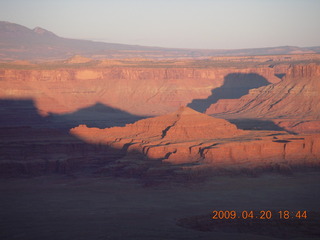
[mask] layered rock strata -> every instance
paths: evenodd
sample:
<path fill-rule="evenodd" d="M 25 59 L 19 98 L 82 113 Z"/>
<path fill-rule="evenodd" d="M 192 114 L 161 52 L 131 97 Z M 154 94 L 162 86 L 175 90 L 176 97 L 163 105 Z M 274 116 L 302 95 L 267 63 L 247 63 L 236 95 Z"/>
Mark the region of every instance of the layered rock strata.
<path fill-rule="evenodd" d="M 92 168 L 96 168 L 124 156 L 125 155 L 121 152 L 104 145 L 99 146 L 95 145 L 91 145 L 53 129 L 37 129 L 25 127 L 16 127 L 14 128 L 1 128 L 0 135 L 0 177 L 8 176 L 35 175 L 43 174 L 62 173 L 68 174 L 76 170 L 84 169 L 89 173 Z"/>
<path fill-rule="evenodd" d="M 265 79 L 265 85 L 281 80 L 275 76 L 276 70 L 267 66 L 246 68 L 234 68 L 227 67 L 217 68 L 187 67 L 177 67 L 171 64 L 167 67 L 156 66 L 145 67 L 109 66 L 98 66 L 90 67 L 90 63 L 81 63 L 77 66 L 63 62 L 59 63 L 45 64 L 33 66 L 13 66 L 0 68 L 0 99 L 33 99 L 40 113 L 45 116 L 50 113 L 61 114 L 73 112 L 94 105 L 98 102 L 107 106 L 125 111 L 133 115 L 151 116 L 165 114 L 173 111 L 181 105 L 186 105 L 194 99 L 205 99 L 211 95 L 211 90 L 223 86 L 226 75 L 235 73 L 242 74 L 256 74 Z M 77 62 L 86 60 L 76 58 Z M 244 88 L 253 88 L 244 84 Z"/>
<path fill-rule="evenodd" d="M 71 133 L 87 142 L 97 144 L 104 144 L 116 149 L 120 149 L 124 150 L 129 154 L 138 152 L 142 154 L 148 159 L 156 159 L 175 164 L 188 163 L 198 163 L 213 166 L 234 166 L 238 164 L 249 167 L 255 167 L 266 164 L 273 163 L 299 165 L 309 165 L 307 166 L 319 165 L 320 155 L 320 135 L 298 136 L 289 134 L 285 132 L 275 131 L 246 131 L 238 129 L 236 126 L 224 120 L 211 117 L 197 112 L 187 107 L 181 107 L 177 112 L 153 118 L 141 120 L 133 124 L 126 125 L 125 127 L 117 127 L 105 129 L 89 128 L 84 125 L 71 129 Z"/>
<path fill-rule="evenodd" d="M 307 64 L 305 65 L 296 65 L 291 67 L 286 75 L 281 82 L 250 90 L 248 94 L 238 99 L 223 99 L 212 105 L 207 110 L 205 113 L 226 118 L 253 118 L 272 119 L 278 125 L 291 131 L 299 133 L 309 133 L 316 132 L 320 133 L 320 65 L 314 64 Z"/>

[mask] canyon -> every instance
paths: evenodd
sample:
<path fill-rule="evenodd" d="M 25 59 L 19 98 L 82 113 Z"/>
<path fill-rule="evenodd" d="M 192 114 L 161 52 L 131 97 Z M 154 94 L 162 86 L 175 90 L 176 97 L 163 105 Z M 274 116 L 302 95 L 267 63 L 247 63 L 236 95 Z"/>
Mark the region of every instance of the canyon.
<path fill-rule="evenodd" d="M 115 239 L 145 239 L 149 240 L 170 239 L 253 239 L 318 239 L 320 235 L 319 211 L 320 183 L 320 47 L 303 47 L 287 46 L 245 49 L 175 49 L 99 42 L 64 38 L 41 27 L 32 29 L 0 20 L 0 239 L 30 240 L 39 239 Z M 233 212 L 238 215 L 235 219 L 213 219 L 214 211 L 225 214 Z M 94 28 L 116 27 L 118 22 L 99 22 Z M 250 34 L 249 38 L 261 40 L 263 36 Z M 255 217 L 244 218 L 246 212 L 253 212 Z M 190 34 L 196 35 L 199 30 L 190 28 Z M 74 4 L 73 13 L 78 11 L 78 5 Z M 154 32 L 152 17 L 149 24 Z M 90 15 L 90 7 L 83 13 Z M 106 9 L 101 9 L 101 13 L 107 14 Z M 243 32 L 245 28 L 240 27 L 237 31 Z M 260 218 L 264 212 L 267 219 Z M 273 37 L 282 38 L 277 33 Z M 214 30 L 213 24 L 208 29 Z"/>
<path fill-rule="evenodd" d="M 41 115 L 69 113 L 92 106 L 98 103 L 136 115 L 143 116 L 150 116 L 159 115 L 175 111 L 180 106 L 188 105 L 196 110 L 203 112 L 214 102 L 220 99 L 239 98 L 249 93 L 250 89 L 280 82 L 279 76 L 285 75 L 289 70 L 290 64 L 307 63 L 311 61 L 319 61 L 319 54 L 310 54 L 312 55 L 274 56 L 215 58 L 204 60 L 188 60 L 184 61 L 174 60 L 159 61 L 143 60 L 93 60 L 77 57 L 64 61 L 56 61 L 44 63 L 4 62 L 0 65 L 0 98 L 5 99 L 23 99 L 30 98 L 34 100 Z"/>
<path fill-rule="evenodd" d="M 148 176 L 150 169 L 163 168 L 163 172 L 170 171 L 202 171 L 215 168 L 234 169 L 279 169 L 288 173 L 297 167 L 317 167 L 319 158 L 319 95 L 320 57 L 316 53 L 302 55 L 284 55 L 241 57 L 220 57 L 198 60 L 150 60 L 144 59 L 98 60 L 77 56 L 61 61 L 37 62 L 16 61 L 0 63 L 0 103 L 2 135 L 2 173 L 18 174 L 22 173 L 67 172 L 80 166 L 91 166 L 97 172 L 113 171 L 126 168 L 134 175 L 142 171 Z M 126 171 L 116 174 L 129 175 Z M 46 135 L 56 136 L 53 140 Z M 15 148 L 20 149 L 13 155 Z"/>
<path fill-rule="evenodd" d="M 320 149 L 320 134 L 295 136 L 284 131 L 258 131 L 240 130 L 234 125 L 225 120 L 211 117 L 193 110 L 187 107 L 181 107 L 178 111 L 162 116 L 140 120 L 133 124 L 128 124 L 124 127 L 116 127 L 104 129 L 94 128 L 89 128 L 84 125 L 71 129 L 72 134 L 89 143 L 101 145 L 106 145 L 116 149 L 121 149 L 127 151 L 127 158 L 131 159 L 131 154 L 135 155 L 139 153 L 150 161 L 155 160 L 159 160 L 176 165 L 190 163 L 183 168 L 197 169 L 224 168 L 228 169 L 237 168 L 246 168 L 250 169 L 261 168 L 279 168 L 283 171 L 291 171 L 291 168 L 300 167 L 319 167 Z M 132 164 L 129 160 L 126 165 Z M 137 161 L 133 161 L 135 165 Z"/>
<path fill-rule="evenodd" d="M 277 125 L 282 127 L 290 131 L 298 133 L 320 133 L 320 116 L 319 112 L 320 106 L 320 84 L 319 80 L 320 76 L 320 69 L 318 64 L 305 64 L 292 66 L 288 71 L 281 82 L 255 89 L 250 90 L 248 94 L 236 100 L 221 99 L 216 103 L 212 104 L 206 111 L 206 113 L 225 118 L 230 118 L 239 119 L 243 118 L 260 119 L 269 119 Z"/>
<path fill-rule="evenodd" d="M 240 57 L 218 57 L 194 60 L 107 59 L 99 60 L 78 56 L 59 61 L 1 61 L 0 66 L 0 165 L 1 188 L 0 239 L 126 239 L 273 239 L 299 237 L 303 239 L 313 239 L 319 236 L 318 218 L 320 141 L 319 124 L 319 54 L 306 54 L 302 55 L 246 56 Z M 212 222 L 210 213 L 214 210 L 252 210 L 256 213 L 270 209 L 274 213 L 273 218 L 265 221 L 226 221 Z M 308 219 L 276 219 L 276 212 L 287 210 L 294 211 L 307 211 Z"/>
<path fill-rule="evenodd" d="M 211 90 L 223 86 L 224 78 L 230 74 L 231 86 L 236 81 L 240 82 L 236 88 L 242 88 L 245 93 L 252 83 L 257 87 L 280 81 L 275 75 L 275 71 L 282 71 L 267 66 L 243 68 L 217 67 L 207 68 L 192 66 L 192 62 L 184 65 L 173 62 L 156 63 L 152 67 L 152 62 L 145 64 L 143 60 L 132 66 L 125 62 L 120 65 L 115 65 L 111 62 L 108 66 L 102 62 L 93 62 L 94 66 L 88 67 L 91 63 L 76 64 L 66 64 L 67 68 L 61 63 L 53 63 L 46 65 L 25 66 L 28 69 L 11 69 L 15 66 L 2 69 L 0 73 L 1 85 L 0 98 L 32 98 L 36 102 L 36 106 L 43 115 L 69 113 L 99 103 L 136 115 L 147 116 L 158 115 L 174 111 L 181 105 L 186 105 L 194 99 L 205 98 L 210 96 Z"/>

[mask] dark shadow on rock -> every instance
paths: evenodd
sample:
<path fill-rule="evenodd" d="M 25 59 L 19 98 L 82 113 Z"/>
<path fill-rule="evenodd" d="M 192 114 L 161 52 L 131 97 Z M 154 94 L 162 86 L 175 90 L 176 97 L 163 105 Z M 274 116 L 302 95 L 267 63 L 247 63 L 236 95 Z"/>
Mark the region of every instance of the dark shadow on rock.
<path fill-rule="evenodd" d="M 285 129 L 277 125 L 273 122 L 271 120 L 253 119 L 227 119 L 229 122 L 234 124 L 238 127 L 237 128 L 245 130 L 261 130 L 280 131 L 285 131 L 292 134 L 296 134 L 293 132 L 289 132 Z"/>
<path fill-rule="evenodd" d="M 105 144 L 96 144 L 86 142 L 74 135 L 70 134 L 68 126 L 71 125 L 73 127 L 79 123 L 89 123 L 80 119 L 91 111 L 95 113 L 101 111 L 108 115 L 113 114 L 119 118 L 123 117 L 134 121 L 135 116 L 128 113 L 99 104 L 75 112 L 68 115 L 44 116 L 40 115 L 32 99 L 19 100 L 4 99 L 0 101 L 0 177 L 24 177 L 46 175 L 56 173 L 63 174 L 75 178 L 85 176 L 103 176 L 130 177 L 140 179 L 149 182 L 154 181 L 154 178 L 162 179 L 158 175 L 150 174 L 149 168 L 160 168 L 161 175 L 174 171 L 159 159 L 151 161 L 147 160 L 141 152 L 135 152 L 131 151 L 127 155 L 127 149 L 134 143 L 127 143 L 121 148 L 115 148 Z M 91 124 L 97 124 L 94 122 L 89 122 Z"/>
<path fill-rule="evenodd" d="M 41 116 L 38 111 L 32 99 L 24 99 L 20 100 L 8 99 L 0 99 L 0 127 L 14 127 L 18 126 L 41 127 L 46 127 L 63 129 L 68 130 L 81 124 L 85 124 L 89 127 L 108 128 L 106 127 L 123 126 L 129 123 L 133 123 L 148 116 L 142 116 L 134 115 L 119 109 L 110 107 L 101 103 L 96 103 L 96 104 L 70 113 L 62 114 L 49 114 L 49 116 Z"/>
<path fill-rule="evenodd" d="M 288 143 L 292 141 L 288 140 L 273 140 L 273 142 L 284 143 Z"/>
<path fill-rule="evenodd" d="M 139 151 L 131 151 L 128 155 L 128 149 L 133 143 L 127 143 L 121 148 L 114 148 L 105 144 L 94 144 L 88 143 L 71 134 L 64 124 L 67 119 L 61 119 L 61 116 L 55 116 L 61 123 L 65 127 L 57 127 L 57 123 L 53 121 L 52 116 L 46 117 L 40 115 L 32 99 L 27 99 L 23 100 L 0 100 L 0 177 L 10 177 L 33 176 L 45 175 L 54 173 L 65 174 L 72 177 L 91 176 L 104 176 L 127 177 L 140 179 L 143 184 L 150 185 L 165 181 L 169 179 L 173 180 L 177 178 L 175 171 L 180 169 L 181 165 L 173 165 L 160 161 L 163 159 L 148 159 Z M 95 112 L 99 109 L 117 114 L 119 111 L 100 105 L 95 107 Z M 77 117 L 82 114 L 81 110 L 71 115 L 73 117 Z M 87 109 L 83 111 L 87 114 Z M 170 153 L 164 157 L 169 157 Z"/>
<path fill-rule="evenodd" d="M 83 124 L 87 125 L 89 127 L 93 127 L 104 128 L 118 126 L 124 126 L 129 123 L 133 123 L 149 116 L 142 116 L 134 115 L 116 108 L 110 107 L 99 102 L 94 105 L 81 109 L 71 113 L 61 114 L 50 114 L 49 118 L 51 122 L 57 126 L 67 128 L 69 129 L 78 125 Z"/>
<path fill-rule="evenodd" d="M 275 76 L 281 79 L 284 77 L 285 77 L 286 74 L 284 73 L 278 73 L 280 74 L 275 74 Z"/>
<path fill-rule="evenodd" d="M 267 79 L 260 75 L 255 73 L 247 73 L 249 74 L 241 73 L 232 73 L 225 76 L 224 83 L 221 87 L 213 89 L 211 95 L 206 99 L 195 99 L 190 103 L 187 106 L 197 111 L 204 113 L 210 106 L 210 105 L 215 103 L 221 99 L 237 99 L 249 93 L 249 90 L 252 89 L 262 87 L 270 84 Z"/>
<path fill-rule="evenodd" d="M 71 174 L 75 171 L 79 171 L 83 174 L 91 174 L 100 168 L 122 157 L 127 154 L 119 149 L 115 149 L 106 145 L 100 145 L 87 143 L 69 133 L 69 129 L 62 128 L 58 128 L 50 117 L 45 117 L 40 115 L 32 99 L 17 100 L 7 99 L 1 99 L 0 104 L 0 176 L 28 176 L 57 173 Z"/>
<path fill-rule="evenodd" d="M 6 99 L 2 99 L 0 102 L 0 127 L 22 127 L 41 126 L 47 123 L 47 119 L 40 116 L 34 104 L 33 100 L 29 99 L 18 100 Z"/>

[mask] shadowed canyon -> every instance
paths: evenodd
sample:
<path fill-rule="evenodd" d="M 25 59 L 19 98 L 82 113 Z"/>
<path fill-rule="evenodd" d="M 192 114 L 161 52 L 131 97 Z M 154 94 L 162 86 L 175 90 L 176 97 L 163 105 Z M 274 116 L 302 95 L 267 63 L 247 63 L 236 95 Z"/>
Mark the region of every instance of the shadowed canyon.
<path fill-rule="evenodd" d="M 129 59 L 113 59 L 91 58 L 78 55 L 62 60 L 0 61 L 0 160 L 1 192 L 0 239 L 274 239 L 318 239 L 320 235 L 319 215 L 320 181 L 320 56 L 315 52 L 306 54 L 214 57 L 200 59 Z M 215 210 L 233 210 L 239 212 L 250 209 L 258 212 L 272 210 L 273 216 L 268 222 L 257 219 L 213 222 L 211 213 Z M 291 211 L 291 220 L 280 219 L 278 213 L 286 210 Z M 296 217 L 298 211 L 308 211 L 308 218 Z"/>

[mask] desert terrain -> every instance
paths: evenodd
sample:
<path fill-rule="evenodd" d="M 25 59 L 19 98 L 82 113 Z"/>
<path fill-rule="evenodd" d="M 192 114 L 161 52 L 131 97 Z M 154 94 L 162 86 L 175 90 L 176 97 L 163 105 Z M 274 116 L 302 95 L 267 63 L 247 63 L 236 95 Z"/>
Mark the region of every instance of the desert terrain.
<path fill-rule="evenodd" d="M 201 59 L 95 59 L 77 55 L 64 60 L 4 61 L 0 62 L 0 138 L 1 212 L 0 239 L 207 239 L 320 239 L 319 213 L 320 119 L 319 81 L 320 75 L 320 55 L 315 53 L 306 54 L 217 57 Z M 213 210 L 256 211 L 273 211 L 273 218 L 266 220 L 211 221 Z M 287 210 L 291 212 L 307 211 L 308 218 L 279 219 L 275 213 Z"/>
<path fill-rule="evenodd" d="M 32 29 L 16 24 L 0 21 L 0 238 L 5 240 L 66 239 L 147 239 L 262 239 L 266 240 L 287 239 L 320 239 L 320 213 L 319 209 L 320 189 L 320 48 L 290 46 L 225 50 L 164 48 L 89 41 L 64 38 L 40 27 Z M 214 219 L 214 211 L 237 212 L 237 217 Z M 260 215 L 266 213 L 267 218 Z"/>
<path fill-rule="evenodd" d="M 48 175 L 29 178 L 2 179 L 0 184 L 1 194 L 1 211 L 0 225 L 1 239 L 138 239 L 261 239 L 266 240 L 289 239 L 319 239 L 319 176 L 318 172 L 302 172 L 289 177 L 284 175 L 275 174 L 263 175 L 258 177 L 236 176 L 216 176 L 205 182 L 184 181 L 180 183 L 171 181 L 161 185 L 147 187 L 132 178 L 118 178 L 102 176 L 91 177 L 63 175 Z M 252 223 L 249 219 L 241 223 L 232 222 L 211 224 L 213 210 L 234 210 L 238 211 L 249 210 L 273 210 L 308 211 L 308 219 L 280 220 L 276 217 L 271 220 L 258 220 Z M 198 220 L 198 216 L 205 216 L 202 227 Z M 213 232 L 210 227 L 217 227 Z"/>

